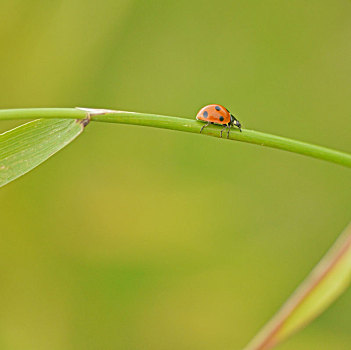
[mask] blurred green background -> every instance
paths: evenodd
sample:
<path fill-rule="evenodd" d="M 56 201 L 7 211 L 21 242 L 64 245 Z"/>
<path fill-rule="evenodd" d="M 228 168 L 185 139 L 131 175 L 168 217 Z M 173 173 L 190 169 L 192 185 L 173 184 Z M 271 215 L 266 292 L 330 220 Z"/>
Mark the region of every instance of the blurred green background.
<path fill-rule="evenodd" d="M 350 220 L 350 171 L 339 166 L 289 153 L 185 133 L 124 125 L 91 123 L 79 139 L 32 172 L 1 189 L 0 196 L 0 348 L 4 350 L 72 349 L 182 350 L 241 349 L 281 305 L 317 262 Z M 222 104 L 232 111 L 245 127 L 350 151 L 351 75 L 351 0 L 250 1 L 238 0 L 197 1 L 193 0 L 164 1 L 158 0 L 47 1 L 1 0 L 0 108 L 41 107 L 96 107 L 144 112 L 193 118 L 202 106 L 212 103 Z M 309 327 L 282 345 L 278 349 L 351 349 L 351 295 L 349 291 Z M 1 132 L 20 123 L 1 122 Z"/>

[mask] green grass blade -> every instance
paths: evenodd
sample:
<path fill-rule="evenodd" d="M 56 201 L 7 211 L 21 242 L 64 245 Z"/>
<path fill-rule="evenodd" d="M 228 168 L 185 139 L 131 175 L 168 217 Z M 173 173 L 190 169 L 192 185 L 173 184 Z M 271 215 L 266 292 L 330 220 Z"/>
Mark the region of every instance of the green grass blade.
<path fill-rule="evenodd" d="M 18 109 L 0 110 L 0 120 L 33 119 L 41 118 L 50 119 L 81 119 L 86 118 L 87 114 L 91 116 L 91 121 L 98 122 L 118 123 L 168 129 L 199 134 L 203 124 L 194 118 L 183 118 L 160 115 L 103 109 L 81 108 L 29 108 L 27 109 Z M 229 139 L 283 150 L 316 158 L 351 168 L 351 154 L 325 147 L 311 144 L 292 139 L 242 128 L 242 133 L 234 129 L 231 131 Z M 221 126 L 212 125 L 206 128 L 202 134 L 214 137 L 220 137 Z"/>
<path fill-rule="evenodd" d="M 10 182 L 31 170 L 43 162 L 75 139 L 84 129 L 84 122 L 78 120 L 64 119 L 39 119 L 20 126 L 4 133 L 0 134 L 0 187 Z"/>
<path fill-rule="evenodd" d="M 335 300 L 342 294 L 349 285 L 351 281 L 351 223 L 334 245 L 301 285 L 273 318 L 258 334 L 244 350 L 267 350 L 272 348 L 300 329 L 308 324 L 319 315 Z"/>

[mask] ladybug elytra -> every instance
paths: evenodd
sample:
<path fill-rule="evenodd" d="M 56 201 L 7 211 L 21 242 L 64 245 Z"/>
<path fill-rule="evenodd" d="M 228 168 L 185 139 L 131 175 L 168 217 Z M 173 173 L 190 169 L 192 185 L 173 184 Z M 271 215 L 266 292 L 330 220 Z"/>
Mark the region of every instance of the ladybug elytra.
<path fill-rule="evenodd" d="M 201 121 L 208 122 L 201 128 L 200 133 L 202 132 L 204 128 L 211 124 L 217 124 L 225 126 L 220 132 L 220 138 L 224 130 L 228 129 L 227 134 L 227 138 L 229 138 L 229 134 L 231 126 L 237 126 L 241 133 L 241 125 L 239 121 L 224 107 L 220 105 L 215 104 L 211 104 L 204 107 L 197 113 L 196 119 Z"/>

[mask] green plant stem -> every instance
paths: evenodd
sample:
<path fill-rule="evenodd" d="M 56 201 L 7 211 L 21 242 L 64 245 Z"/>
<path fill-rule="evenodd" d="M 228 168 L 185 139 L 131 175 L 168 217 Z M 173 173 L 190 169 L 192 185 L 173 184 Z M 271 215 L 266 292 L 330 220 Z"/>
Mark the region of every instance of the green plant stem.
<path fill-rule="evenodd" d="M 141 113 L 95 109 L 59 108 L 30 108 L 28 109 L 20 109 L 0 110 L 0 120 L 30 119 L 45 118 L 55 118 L 84 119 L 89 114 L 92 121 L 127 124 L 154 127 L 194 133 L 199 133 L 203 123 L 193 119 Z M 238 129 L 232 129 L 230 133 L 230 140 L 240 141 L 284 150 L 320 159 L 345 166 L 351 168 L 351 154 L 295 140 L 247 129 L 243 129 L 241 134 Z M 220 132 L 221 126 L 212 125 L 205 128 L 202 134 L 215 137 L 220 137 Z"/>

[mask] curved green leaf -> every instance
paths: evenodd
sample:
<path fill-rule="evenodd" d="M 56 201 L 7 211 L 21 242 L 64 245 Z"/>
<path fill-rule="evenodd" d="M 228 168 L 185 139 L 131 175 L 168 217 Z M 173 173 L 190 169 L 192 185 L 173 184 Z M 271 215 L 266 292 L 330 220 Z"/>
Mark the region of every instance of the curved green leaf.
<path fill-rule="evenodd" d="M 83 131 L 86 124 L 86 120 L 55 119 L 39 119 L 20 126 L 4 133 L 0 134 L 0 187 L 10 182 L 31 170 L 43 162 L 71 142 Z"/>

